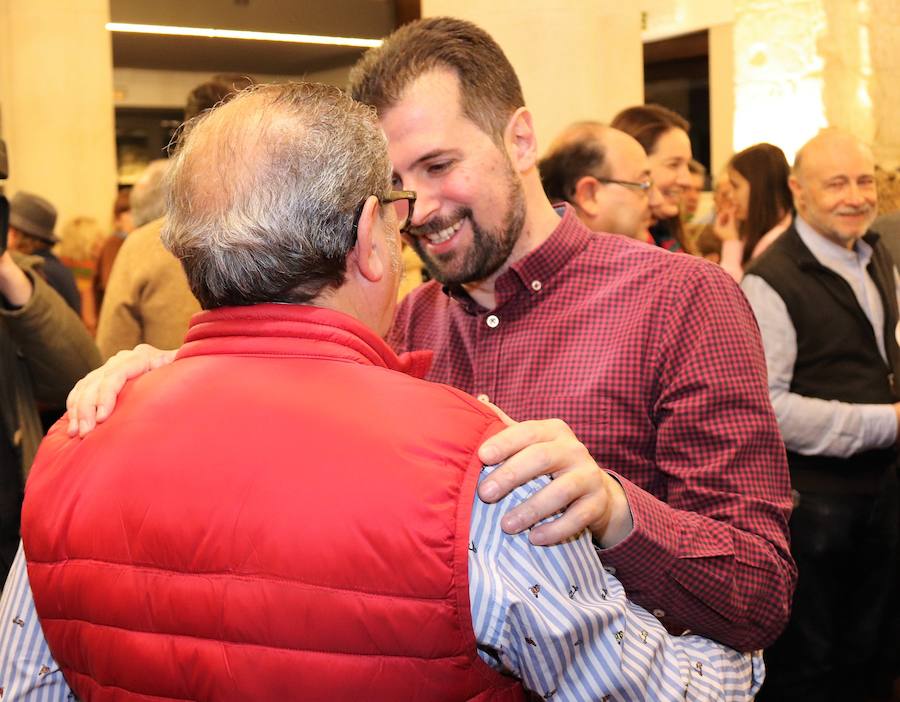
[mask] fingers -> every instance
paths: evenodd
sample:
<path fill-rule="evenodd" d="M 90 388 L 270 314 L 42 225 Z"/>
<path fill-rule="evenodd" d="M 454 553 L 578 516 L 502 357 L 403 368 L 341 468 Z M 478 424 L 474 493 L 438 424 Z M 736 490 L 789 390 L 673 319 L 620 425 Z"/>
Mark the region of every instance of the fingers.
<path fill-rule="evenodd" d="M 485 465 L 494 465 L 506 460 L 529 445 L 541 442 L 550 441 L 559 436 L 572 435 L 571 431 L 565 423 L 557 419 L 548 419 L 515 423 L 486 440 L 479 449 L 478 455 Z"/>
<path fill-rule="evenodd" d="M 98 424 L 110 416 L 115 407 L 118 396 L 127 381 L 150 370 L 166 365 L 174 360 L 176 351 L 162 351 L 146 344 L 142 344 L 132 350 L 120 351 L 99 368 L 93 371 L 78 382 L 68 396 L 66 405 L 69 415 L 67 431 L 70 436 L 78 435 L 83 437 Z"/>
<path fill-rule="evenodd" d="M 531 542 L 538 545 L 555 543 L 580 533 L 603 518 L 607 510 L 608 494 L 604 483 L 605 473 L 595 466 L 584 465 L 563 474 L 505 515 L 500 523 L 504 531 L 513 534 L 532 527 L 539 522 L 564 511 L 563 515 L 552 522 L 533 528 L 530 535 Z"/>
<path fill-rule="evenodd" d="M 584 495 L 569 506 L 563 514 L 556 520 L 533 528 L 529 534 L 529 539 L 532 544 L 542 546 L 557 544 L 582 534 L 585 530 L 590 528 L 597 518 L 601 518 L 606 510 L 605 504 L 598 501 L 596 495 Z"/>
<path fill-rule="evenodd" d="M 69 414 L 68 432 L 70 436 L 78 435 L 83 437 L 95 427 L 97 423 L 105 420 L 114 408 L 118 394 L 128 379 L 124 371 L 104 366 L 94 371 L 76 384 L 69 396 L 67 403 Z"/>
<path fill-rule="evenodd" d="M 147 345 L 150 355 L 150 362 L 149 369 L 151 370 L 160 368 L 173 362 L 177 353 L 177 350 L 159 350 Z M 127 377 L 131 378 L 142 373 L 144 371 L 139 371 Z"/>

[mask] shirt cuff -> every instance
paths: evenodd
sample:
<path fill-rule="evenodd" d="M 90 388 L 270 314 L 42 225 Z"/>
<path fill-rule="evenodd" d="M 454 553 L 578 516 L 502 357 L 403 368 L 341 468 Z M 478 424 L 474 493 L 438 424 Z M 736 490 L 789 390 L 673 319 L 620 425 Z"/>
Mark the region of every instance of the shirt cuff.
<path fill-rule="evenodd" d="M 657 590 L 656 583 L 665 579 L 670 568 L 677 558 L 680 529 L 673 526 L 673 509 L 650 494 L 614 472 L 608 472 L 622 485 L 631 511 L 634 525 L 630 534 L 615 546 L 597 551 L 604 566 L 621 581 L 630 597 L 643 591 Z"/>

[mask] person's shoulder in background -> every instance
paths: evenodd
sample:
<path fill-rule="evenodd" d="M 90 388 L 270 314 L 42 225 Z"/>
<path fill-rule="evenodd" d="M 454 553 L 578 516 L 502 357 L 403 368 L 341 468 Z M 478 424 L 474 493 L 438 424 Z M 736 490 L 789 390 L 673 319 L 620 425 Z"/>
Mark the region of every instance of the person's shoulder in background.
<path fill-rule="evenodd" d="M 900 210 L 893 212 L 881 215 L 872 224 L 871 229 L 876 232 L 881 236 L 881 240 L 890 253 L 895 264 L 900 264 Z"/>

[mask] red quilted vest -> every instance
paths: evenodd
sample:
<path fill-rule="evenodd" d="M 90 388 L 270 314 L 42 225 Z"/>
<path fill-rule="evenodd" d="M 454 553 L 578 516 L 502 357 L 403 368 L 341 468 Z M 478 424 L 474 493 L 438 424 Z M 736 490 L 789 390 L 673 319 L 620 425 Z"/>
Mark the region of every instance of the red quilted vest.
<path fill-rule="evenodd" d="M 483 406 L 457 390 L 410 377 L 409 372 L 424 371 L 422 357 L 397 357 L 369 330 L 343 314 L 310 307 L 263 305 L 197 314 L 175 363 L 128 384 L 112 417 L 84 440 L 69 440 L 58 426 L 43 443 L 27 484 L 22 529 L 35 602 L 52 652 L 79 698 L 91 700 L 305 700 L 398 701 L 521 700 L 520 684 L 496 673 L 478 659 L 469 606 L 467 552 L 471 505 L 480 468 L 475 450 L 499 423 Z"/>

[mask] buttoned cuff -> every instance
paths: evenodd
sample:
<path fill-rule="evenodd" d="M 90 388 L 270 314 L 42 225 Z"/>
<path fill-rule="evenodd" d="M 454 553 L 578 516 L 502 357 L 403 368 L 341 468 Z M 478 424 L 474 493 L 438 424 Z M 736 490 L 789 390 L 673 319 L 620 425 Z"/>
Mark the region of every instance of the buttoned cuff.
<path fill-rule="evenodd" d="M 650 494 L 614 472 L 608 472 L 622 485 L 631 511 L 634 525 L 630 534 L 619 543 L 609 549 L 598 549 L 599 556 L 604 566 L 617 576 L 632 599 L 642 591 L 659 591 L 658 583 L 664 580 L 677 557 L 680 529 L 673 525 L 673 509 Z"/>

